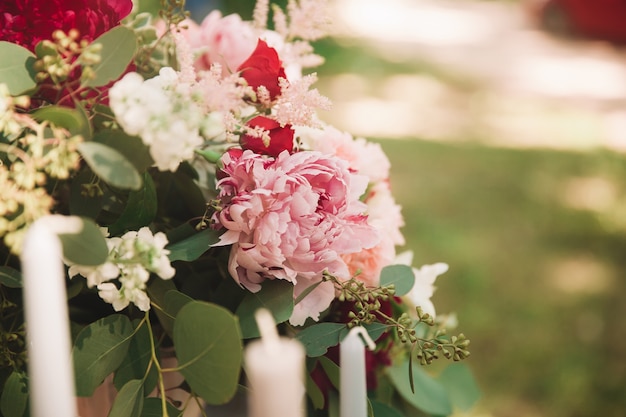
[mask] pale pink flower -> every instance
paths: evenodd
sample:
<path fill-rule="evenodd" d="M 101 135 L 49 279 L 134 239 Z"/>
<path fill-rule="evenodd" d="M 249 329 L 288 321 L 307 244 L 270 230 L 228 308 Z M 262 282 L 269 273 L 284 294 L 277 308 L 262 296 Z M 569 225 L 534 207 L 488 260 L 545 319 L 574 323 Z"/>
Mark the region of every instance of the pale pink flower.
<path fill-rule="evenodd" d="M 205 17 L 200 26 L 190 21 L 186 22 L 189 30 L 183 32 L 193 51 L 197 53 L 196 68 L 200 70 L 209 70 L 213 63 L 220 63 L 223 76 L 236 72 L 237 68 L 251 55 L 257 44 L 258 37 L 250 24 L 242 20 L 238 14 L 233 14 L 223 17 L 220 11 L 215 10 Z"/>
<path fill-rule="evenodd" d="M 389 181 L 390 162 L 379 144 L 368 141 L 362 138 L 355 138 L 349 133 L 343 132 L 330 125 L 326 125 L 320 128 L 297 127 L 295 136 L 299 137 L 304 149 L 316 150 L 326 154 L 333 154 L 340 158 L 348 161 L 351 169 L 355 170 L 361 174 L 368 176 L 370 182 Z"/>
<path fill-rule="evenodd" d="M 233 245 L 228 270 L 238 283 L 253 292 L 258 292 L 264 279 L 285 279 L 302 288 L 319 282 L 325 270 L 341 279 L 349 279 L 351 274 L 342 256 L 374 247 L 379 241 L 378 232 L 367 222 L 366 205 L 359 200 L 367 185 L 367 178 L 350 171 L 347 163 L 338 158 L 309 150 L 292 154 L 283 151 L 276 159 L 264 157 L 247 150 L 240 157 L 226 153 L 222 159 L 224 177 L 218 182 L 219 198 L 222 208 L 213 218 L 217 225 L 226 229 L 217 245 Z M 320 297 L 311 309 L 305 308 L 307 317 L 315 317 L 330 304 L 328 297 Z"/>

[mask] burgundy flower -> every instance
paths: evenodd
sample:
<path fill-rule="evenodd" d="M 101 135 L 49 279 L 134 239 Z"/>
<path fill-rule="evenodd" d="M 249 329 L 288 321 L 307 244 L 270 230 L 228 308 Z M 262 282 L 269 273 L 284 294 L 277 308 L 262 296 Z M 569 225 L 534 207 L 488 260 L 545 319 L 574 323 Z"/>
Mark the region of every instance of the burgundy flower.
<path fill-rule="evenodd" d="M 292 153 L 294 146 L 294 131 L 291 125 L 286 125 L 282 128 L 279 123 L 272 119 L 262 116 L 257 116 L 249 121 L 247 125 L 253 128 L 259 127 L 269 132 L 270 140 L 267 146 L 261 137 L 256 137 L 251 135 L 245 134 L 240 138 L 240 144 L 244 150 L 248 149 L 258 154 L 267 155 L 277 157 L 282 151 L 286 150 Z"/>
<path fill-rule="evenodd" d="M 247 60 L 242 63 L 238 68 L 242 76 L 247 82 L 256 92 L 260 86 L 264 86 L 269 91 L 271 100 L 273 100 L 280 95 L 279 77 L 286 79 L 286 75 L 278 54 L 274 48 L 269 47 L 265 41 L 259 39 L 256 48 Z"/>
<path fill-rule="evenodd" d="M 61 29 L 66 33 L 73 29 L 78 29 L 81 39 L 91 41 L 110 29 L 120 24 L 121 20 L 129 14 L 132 8 L 132 0 L 17 0 L 0 2 L 0 39 L 21 45 L 34 52 L 37 43 L 45 39 L 51 40 L 53 31 Z"/>

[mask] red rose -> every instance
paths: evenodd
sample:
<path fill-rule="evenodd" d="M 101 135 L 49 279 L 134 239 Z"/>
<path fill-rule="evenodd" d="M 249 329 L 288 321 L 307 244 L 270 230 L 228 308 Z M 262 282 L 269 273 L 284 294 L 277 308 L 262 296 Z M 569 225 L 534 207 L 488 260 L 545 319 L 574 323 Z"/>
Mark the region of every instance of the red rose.
<path fill-rule="evenodd" d="M 248 59 L 241 64 L 238 68 L 242 76 L 247 82 L 251 86 L 257 91 L 258 87 L 263 86 L 269 91 L 271 100 L 273 100 L 280 94 L 279 77 L 286 79 L 286 75 L 278 54 L 274 48 L 269 47 L 265 41 L 259 39 L 256 48 Z"/>
<path fill-rule="evenodd" d="M 248 149 L 258 154 L 267 155 L 277 157 L 282 151 L 286 150 L 292 153 L 294 146 L 294 131 L 290 125 L 286 125 L 282 128 L 279 123 L 272 119 L 262 116 L 257 116 L 249 121 L 247 124 L 250 127 L 255 128 L 259 127 L 269 132 L 270 140 L 267 145 L 264 143 L 263 138 L 245 134 L 240 137 L 240 144 L 244 150 Z"/>
<path fill-rule="evenodd" d="M 52 32 L 59 29 L 67 33 L 72 29 L 78 29 L 81 39 L 91 41 L 115 26 L 119 25 L 121 20 L 129 14 L 132 8 L 132 0 L 17 0 L 0 2 L 0 40 L 16 43 L 34 52 L 37 43 L 45 39 L 52 40 Z"/>

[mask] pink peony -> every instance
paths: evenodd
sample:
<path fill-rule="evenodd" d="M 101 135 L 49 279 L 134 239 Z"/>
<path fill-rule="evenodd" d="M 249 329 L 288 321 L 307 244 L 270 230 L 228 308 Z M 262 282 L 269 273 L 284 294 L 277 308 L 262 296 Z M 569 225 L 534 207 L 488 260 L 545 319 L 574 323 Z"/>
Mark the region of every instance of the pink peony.
<path fill-rule="evenodd" d="M 264 279 L 284 279 L 294 283 L 298 294 L 307 287 L 320 282 L 323 272 L 327 271 L 341 279 L 350 279 L 350 271 L 342 256 L 374 247 L 379 241 L 378 231 L 367 222 L 366 205 L 358 200 L 367 187 L 367 178 L 351 172 L 344 160 L 312 151 L 299 152 L 294 154 L 284 151 L 276 159 L 264 157 L 248 150 L 239 155 L 227 153 L 222 157 L 222 172 L 228 175 L 217 182 L 222 210 L 214 214 L 214 222 L 226 229 L 217 245 L 233 245 L 230 257 L 229 270 L 233 278 L 242 286 L 253 292 L 258 292 Z M 307 317 L 316 318 L 332 301 L 333 290 L 322 284 L 315 296 L 298 308 L 291 320 L 293 324 L 302 324 Z"/>
<path fill-rule="evenodd" d="M 16 43 L 34 52 L 37 42 L 46 39 L 51 40 L 53 31 L 60 29 L 67 33 L 72 29 L 78 29 L 81 39 L 91 41 L 110 29 L 120 24 L 121 20 L 129 14 L 132 8 L 132 0 L 16 0 L 18 1 L 0 1 L 0 40 Z"/>
<path fill-rule="evenodd" d="M 241 20 L 239 15 L 233 14 L 223 17 L 220 11 L 215 10 L 205 17 L 202 23 L 198 25 L 191 21 L 186 22 L 189 29 L 183 33 L 193 50 L 200 54 L 195 64 L 196 68 L 200 70 L 209 70 L 212 64 L 217 63 L 221 65 L 223 77 L 236 72 L 238 67 L 250 56 L 255 49 L 258 38 L 249 24 Z"/>

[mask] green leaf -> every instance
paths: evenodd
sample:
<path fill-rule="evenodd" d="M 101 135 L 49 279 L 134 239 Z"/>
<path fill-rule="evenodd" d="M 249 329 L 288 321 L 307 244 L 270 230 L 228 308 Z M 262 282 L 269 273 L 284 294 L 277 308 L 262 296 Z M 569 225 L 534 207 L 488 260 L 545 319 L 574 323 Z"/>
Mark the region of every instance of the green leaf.
<path fill-rule="evenodd" d="M 140 417 L 143 407 L 144 395 L 143 382 L 142 380 L 134 379 L 125 384 L 117 394 L 112 407 L 107 417 Z"/>
<path fill-rule="evenodd" d="M 196 260 L 214 244 L 219 241 L 219 234 L 215 230 L 209 229 L 205 229 L 183 240 L 167 246 L 166 249 L 170 250 L 169 258 L 171 262 L 178 260 L 189 262 Z"/>
<path fill-rule="evenodd" d="M 373 341 L 375 341 L 385 332 L 390 328 L 390 327 L 391 326 L 386 324 L 375 322 L 371 324 L 367 324 L 363 326 L 367 331 L 370 337 Z"/>
<path fill-rule="evenodd" d="M 145 145 L 139 137 L 129 135 L 120 130 L 104 130 L 99 132 L 94 136 L 93 140 L 115 149 L 125 156 L 135 167 L 141 173 L 145 171 L 155 163 L 150 155 L 148 146 Z"/>
<path fill-rule="evenodd" d="M 216 305 L 198 301 L 194 301 L 185 305 L 180 311 L 176 318 L 174 326 L 173 339 L 180 370 L 192 390 L 210 404 L 224 404 L 234 395 L 237 389 L 242 359 L 242 350 L 241 337 L 237 320 L 228 310 Z"/>
<path fill-rule="evenodd" d="M 477 383 L 469 367 L 461 363 L 455 363 L 447 366 L 439 376 L 438 379 L 447 391 L 452 403 L 461 410 L 466 412 L 470 410 L 480 398 L 481 393 Z"/>
<path fill-rule="evenodd" d="M 146 374 L 152 358 L 152 346 L 149 331 L 145 322 L 132 338 L 128 350 L 128 352 L 122 363 L 115 373 L 113 383 L 118 391 L 127 383 L 134 379 L 143 379 Z M 155 366 L 152 366 L 144 383 L 144 394 L 147 395 L 154 389 L 157 383 L 158 374 Z M 135 327 L 140 323 L 134 323 Z"/>
<path fill-rule="evenodd" d="M 102 180 L 115 187 L 122 189 L 126 189 L 139 190 L 142 185 L 142 178 L 132 163 L 117 150 L 97 142 L 82 142 L 77 148 L 89 166 Z"/>
<path fill-rule="evenodd" d="M 21 272 L 13 268 L 6 266 L 0 266 L 0 284 L 10 288 L 22 288 L 22 276 Z"/>
<path fill-rule="evenodd" d="M 404 417 L 404 414 L 392 407 L 386 404 L 379 402 L 375 400 L 371 400 L 370 402 L 373 412 L 374 417 Z"/>
<path fill-rule="evenodd" d="M 194 299 L 177 290 L 170 290 L 165 293 L 165 311 L 173 317 L 176 317 L 182 308 L 188 303 L 195 300 Z"/>
<path fill-rule="evenodd" d="M 4 417 L 23 417 L 27 408 L 28 402 L 28 380 L 25 373 L 17 371 L 13 371 L 6 380 L 0 397 L 0 414 Z"/>
<path fill-rule="evenodd" d="M 156 304 L 158 307 L 153 310 L 158 318 L 161 325 L 167 334 L 171 336 L 172 335 L 174 322 L 175 317 L 166 311 L 166 305 L 165 296 L 170 291 L 176 290 L 176 287 L 172 280 L 152 279 L 148 286 L 147 291 L 152 303 Z"/>
<path fill-rule="evenodd" d="M 236 314 L 239 318 L 243 339 L 261 336 L 255 318 L 255 312 L 260 308 L 267 308 L 272 314 L 276 323 L 281 323 L 289 319 L 293 311 L 293 284 L 287 281 L 277 279 L 264 282 L 260 291 L 256 293 L 247 293 L 237 309 Z"/>
<path fill-rule="evenodd" d="M 165 415 L 163 412 L 161 399 L 159 398 L 149 397 L 151 398 L 145 398 L 143 408 L 140 417 L 162 417 Z M 168 417 L 178 417 L 182 415 L 182 412 L 179 410 L 168 401 L 166 404 L 167 413 Z"/>
<path fill-rule="evenodd" d="M 114 223 L 109 226 L 109 230 L 112 235 L 120 235 L 129 230 L 137 230 L 151 223 L 157 214 L 157 192 L 153 181 L 150 175 L 146 172 L 143 176 L 143 186 L 140 190 L 134 191 L 130 191 L 126 205 L 119 218 Z"/>
<path fill-rule="evenodd" d="M 422 369 L 419 365 L 411 364 L 415 386 L 415 394 L 411 390 L 408 374 L 408 368 L 409 364 L 407 360 L 386 369 L 387 373 L 400 395 L 409 403 L 415 407 L 429 414 L 440 416 L 446 416 L 452 414 L 452 406 L 446 390 L 441 384 Z"/>
<path fill-rule="evenodd" d="M 310 371 L 306 373 L 306 378 L 305 382 L 306 390 L 307 395 L 311 401 L 312 404 L 315 409 L 323 409 L 324 405 L 325 405 L 324 396 L 321 390 L 312 377 Z"/>
<path fill-rule="evenodd" d="M 85 114 L 79 110 L 66 107 L 56 106 L 47 106 L 37 110 L 33 114 L 33 116 L 38 122 L 47 121 L 58 127 L 66 129 L 73 135 L 82 135 L 84 139 L 88 140 L 90 137 L 90 128 Z"/>
<path fill-rule="evenodd" d="M 62 245 L 63 251 L 63 256 L 68 262 L 80 265 L 91 266 L 95 266 L 103 264 L 108 259 L 108 248 L 104 237 L 97 224 L 91 219 L 77 217 L 82 223 L 82 230 L 78 233 L 64 233 L 58 235 Z"/>
<path fill-rule="evenodd" d="M 328 348 L 338 344 L 343 336 L 347 331 L 347 327 L 345 324 L 337 323 L 320 323 L 306 328 L 297 334 L 296 337 L 304 346 L 308 357 L 316 357 L 324 355 L 327 352 Z"/>
<path fill-rule="evenodd" d="M 134 31 L 123 26 L 117 26 L 96 39 L 93 43 L 102 45 L 100 62 L 93 67 L 96 75 L 95 78 L 89 80 L 84 84 L 89 87 L 98 87 L 106 85 L 111 81 L 116 80 L 123 74 L 134 55 L 137 47 L 137 42 Z"/>
<path fill-rule="evenodd" d="M 331 383 L 335 388 L 339 389 L 340 385 L 340 367 L 334 362 L 326 356 L 320 356 L 318 360 L 324 371 L 329 379 Z"/>
<path fill-rule="evenodd" d="M 35 87 L 36 86 L 35 77 L 36 72 L 33 67 L 34 63 L 36 59 L 34 54 L 22 46 L 4 41 L 0 41 L 0 55 L 2 58 L 0 61 L 0 82 L 7 85 L 10 94 L 14 96 L 19 95 Z"/>
<path fill-rule="evenodd" d="M 118 368 L 126 356 L 130 345 L 133 330 L 131 322 L 126 316 L 119 314 L 113 314 L 97 321 L 87 326 L 78 334 L 73 347 L 73 358 L 76 380 L 77 396 L 91 396 L 93 392 L 103 381 L 106 377 Z"/>
<path fill-rule="evenodd" d="M 388 265 L 382 269 L 381 273 L 380 282 L 380 286 L 388 286 L 393 284 L 395 287 L 395 296 L 401 296 L 407 294 L 413 287 L 415 281 L 415 277 L 411 267 L 406 265 Z"/>

